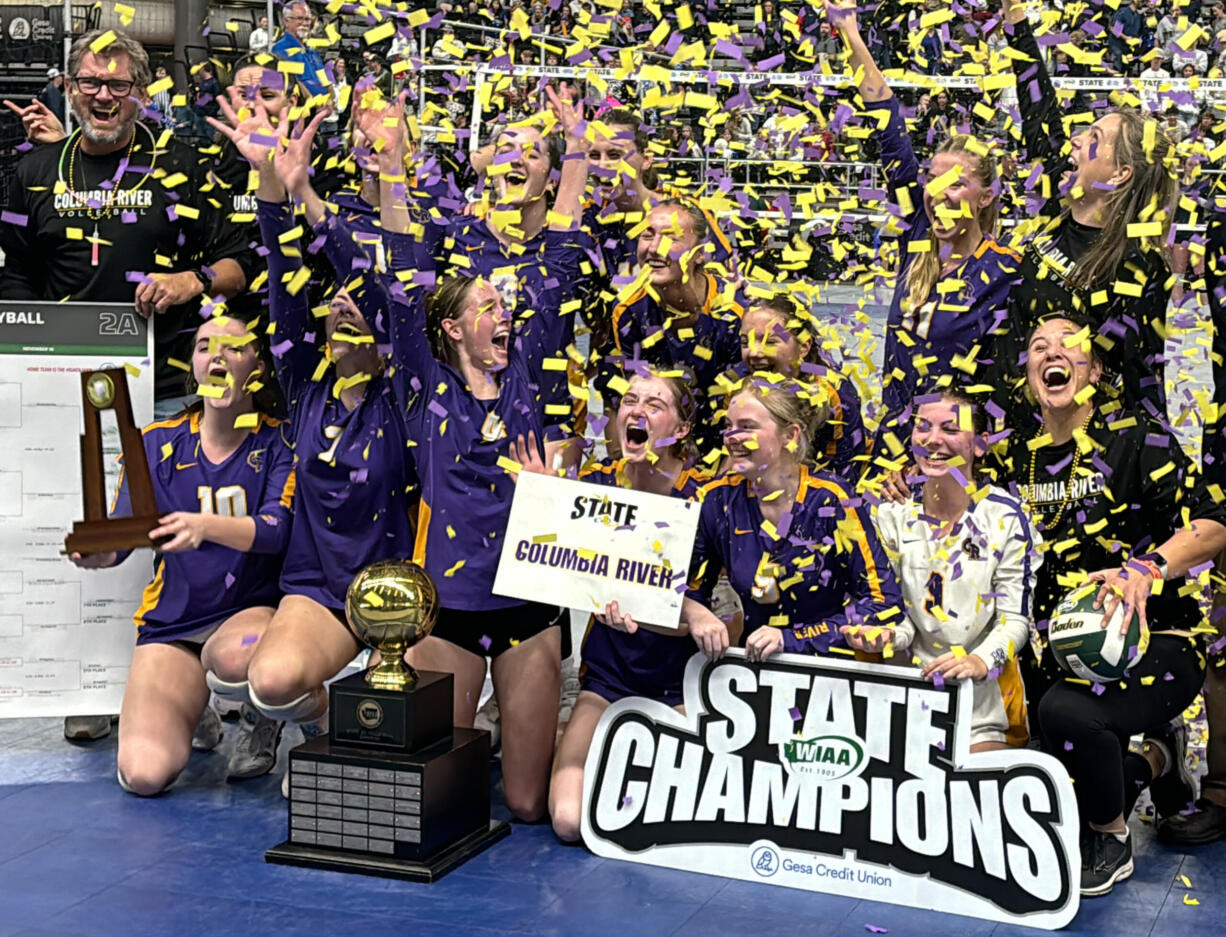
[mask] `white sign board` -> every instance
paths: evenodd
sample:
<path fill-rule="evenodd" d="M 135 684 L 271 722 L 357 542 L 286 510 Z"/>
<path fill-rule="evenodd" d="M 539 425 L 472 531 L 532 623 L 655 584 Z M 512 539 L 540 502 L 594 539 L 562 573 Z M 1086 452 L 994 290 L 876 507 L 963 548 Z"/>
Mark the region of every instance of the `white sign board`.
<path fill-rule="evenodd" d="M 663 627 L 678 626 L 700 506 L 684 499 L 536 474 L 520 473 L 493 590 L 494 594 L 534 601 L 546 601 L 589 612 L 602 612 L 608 602 L 616 600 L 622 611 L 641 622 Z"/>
<path fill-rule="evenodd" d="M 608 707 L 598 724 L 585 765 L 582 833 L 585 844 L 599 856 L 1045 928 L 1061 928 L 1076 916 L 1079 900 L 1078 812 L 1071 781 L 1058 759 L 1026 748 L 970 754 L 971 684 L 952 681 L 941 688 L 920 677 L 918 669 L 787 654 L 749 665 L 739 649 L 713 663 L 696 654 L 687 665 L 684 687 L 685 714 L 646 698 L 626 698 Z"/>
<path fill-rule="evenodd" d="M 152 572 L 152 553 L 138 551 L 120 567 L 106 571 L 79 570 L 62 555 L 64 537 L 83 513 L 79 436 L 83 426 L 80 371 L 131 365 L 129 385 L 135 423 L 141 427 L 152 420 L 154 378 L 146 322 L 128 305 L 31 303 L 0 302 L 0 717 L 117 714 L 136 637 L 132 617 Z M 119 439 L 113 415 L 104 414 L 102 424 L 109 504 L 118 481 Z"/>

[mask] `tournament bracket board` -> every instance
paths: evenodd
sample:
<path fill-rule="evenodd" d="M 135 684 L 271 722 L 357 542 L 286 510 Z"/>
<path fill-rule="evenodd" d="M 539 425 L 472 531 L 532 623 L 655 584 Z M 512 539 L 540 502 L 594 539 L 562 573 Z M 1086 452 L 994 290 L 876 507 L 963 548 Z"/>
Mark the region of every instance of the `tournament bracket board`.
<path fill-rule="evenodd" d="M 132 617 L 152 572 L 152 552 L 138 551 L 119 567 L 107 570 L 80 570 L 61 554 L 65 534 L 82 515 L 81 472 L 79 438 L 83 425 L 79 372 L 107 367 L 126 367 L 135 423 L 140 428 L 152 420 L 154 384 L 150 331 L 131 305 L 2 301 L 0 305 L 0 717 L 95 715 L 119 712 L 135 635 Z M 102 417 L 108 507 L 118 484 L 120 444 L 112 412 Z"/>
<path fill-rule="evenodd" d="M 628 698 L 610 705 L 598 723 L 585 766 L 581 836 L 593 854 L 605 857 L 1049 929 L 1064 927 L 1077 914 L 1080 882 L 1079 817 L 1071 781 L 1063 765 L 1051 755 L 1023 748 L 970 754 L 972 688 L 968 680 L 935 685 L 913 668 L 786 654 L 753 664 L 736 648 L 714 663 L 697 653 L 686 666 L 683 713 L 649 699 Z"/>
<path fill-rule="evenodd" d="M 637 621 L 663 627 L 678 627 L 700 508 L 696 502 L 624 488 L 598 485 L 554 476 L 520 472 L 493 588 L 494 594 L 533 601 L 544 600 L 584 612 L 602 612 L 608 602 L 617 600 L 622 611 Z"/>

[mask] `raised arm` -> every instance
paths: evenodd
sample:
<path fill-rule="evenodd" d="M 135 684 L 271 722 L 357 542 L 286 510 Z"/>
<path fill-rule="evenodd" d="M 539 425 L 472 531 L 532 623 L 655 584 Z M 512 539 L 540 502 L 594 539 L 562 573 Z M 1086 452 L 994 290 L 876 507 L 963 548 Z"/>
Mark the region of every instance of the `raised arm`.
<path fill-rule="evenodd" d="M 873 59 L 859 31 L 854 4 L 846 5 L 827 3 L 827 16 L 844 41 L 869 118 L 876 121 L 875 140 L 880 148 L 880 160 L 887 177 L 893 199 L 900 207 L 900 213 L 904 218 L 923 211 L 922 193 L 918 184 L 919 166 L 899 103 Z"/>
<path fill-rule="evenodd" d="M 407 407 L 426 383 L 433 384 L 438 365 L 431 350 L 427 327 L 425 305 L 426 285 L 403 282 L 393 273 L 378 273 L 369 251 L 370 245 L 361 243 L 352 230 L 333 212 L 328 212 L 314 231 L 324 236 L 324 251 L 335 271 L 338 282 L 342 284 L 372 330 L 377 346 L 392 359 L 387 374 L 402 405 Z M 412 235 L 384 233 L 392 270 L 398 269 L 398 260 L 416 244 Z"/>
<path fill-rule="evenodd" d="M 866 104 L 881 102 L 893 97 L 893 93 L 872 57 L 859 31 L 855 3 L 827 1 L 826 10 L 828 21 L 839 33 L 847 50 L 861 96 Z"/>
<path fill-rule="evenodd" d="M 1056 196 L 1055 187 L 1064 168 L 1062 153 L 1067 140 L 1062 123 L 1057 96 L 1023 5 L 1019 0 L 1002 0 L 1001 12 L 1005 22 L 1005 36 L 1013 50 L 1024 55 L 1025 59 L 1011 59 L 1017 82 L 1017 93 L 1023 124 L 1022 131 L 1028 155 L 1031 160 L 1041 160 L 1052 188 L 1049 195 Z"/>

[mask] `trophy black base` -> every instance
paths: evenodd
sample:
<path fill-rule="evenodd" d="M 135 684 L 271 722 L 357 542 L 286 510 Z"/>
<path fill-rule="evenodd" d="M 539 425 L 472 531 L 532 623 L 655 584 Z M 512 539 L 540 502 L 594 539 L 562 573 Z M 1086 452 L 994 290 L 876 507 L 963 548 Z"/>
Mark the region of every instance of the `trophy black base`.
<path fill-rule="evenodd" d="M 425 860 L 401 859 L 389 856 L 357 853 L 344 853 L 330 849 L 299 845 L 288 840 L 264 853 L 266 862 L 420 882 L 432 883 L 486 848 L 510 834 L 510 825 L 505 821 L 490 820 L 486 829 L 476 830 Z"/>
<path fill-rule="evenodd" d="M 447 738 L 412 754 L 357 748 L 348 744 L 335 744 L 326 736 L 308 741 L 290 751 L 288 840 L 265 857 L 269 862 L 281 862 L 286 855 L 309 856 L 331 868 L 376 869 L 399 869 L 403 878 L 415 873 L 421 880 L 431 880 L 509 831 L 491 832 L 489 778 L 490 737 L 487 731 L 455 727 Z"/>

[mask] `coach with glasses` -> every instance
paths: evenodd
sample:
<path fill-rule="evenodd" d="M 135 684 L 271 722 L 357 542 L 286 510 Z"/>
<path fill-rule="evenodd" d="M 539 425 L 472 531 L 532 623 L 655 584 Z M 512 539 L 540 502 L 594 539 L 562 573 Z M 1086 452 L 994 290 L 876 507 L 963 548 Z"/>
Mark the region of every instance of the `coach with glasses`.
<path fill-rule="evenodd" d="M 141 315 L 159 314 L 155 322 L 157 402 L 155 417 L 179 410 L 185 392 L 183 372 L 169 365 L 169 359 L 190 360 L 192 335 L 203 298 L 229 299 L 243 291 L 258 262 L 242 227 L 230 223 L 220 201 L 208 197 L 211 159 L 175 141 L 160 142 L 162 132 L 139 121 L 151 75 L 148 57 L 141 45 L 123 33 L 95 30 L 78 38 L 70 51 L 67 91 L 77 130 L 67 137 L 32 149 L 17 164 L 0 233 L 5 265 L 0 272 L 0 299 L 133 303 Z M 66 734 L 73 738 L 98 738 L 110 732 L 109 718 L 66 720 Z M 94 49 L 98 39 L 111 34 L 108 44 Z"/>

